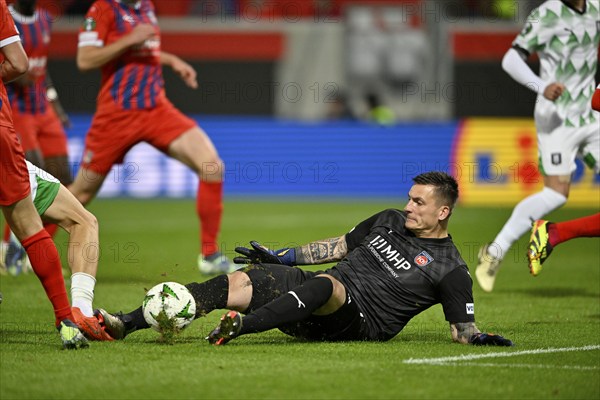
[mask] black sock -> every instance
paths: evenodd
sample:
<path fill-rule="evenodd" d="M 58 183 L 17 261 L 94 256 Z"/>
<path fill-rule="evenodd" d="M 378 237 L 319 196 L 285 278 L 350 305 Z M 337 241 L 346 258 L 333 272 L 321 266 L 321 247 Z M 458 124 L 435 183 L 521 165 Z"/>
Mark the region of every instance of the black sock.
<path fill-rule="evenodd" d="M 204 316 L 213 310 L 226 308 L 228 295 L 229 284 L 227 275 L 223 274 L 202 283 L 190 283 L 185 285 L 190 291 L 196 302 L 196 308 L 195 319 Z M 143 315 L 142 306 L 129 313 L 121 315 L 125 326 L 127 334 L 137 330 L 149 328 L 149 324 L 146 321 Z"/>
<path fill-rule="evenodd" d="M 266 331 L 288 323 L 296 322 L 306 319 L 316 310 L 328 302 L 333 292 L 333 285 L 330 279 L 323 277 L 314 277 L 287 293 L 260 308 L 245 316 L 242 321 L 242 327 L 239 335 Z"/>
<path fill-rule="evenodd" d="M 142 329 L 146 329 L 150 327 L 146 321 L 143 315 L 142 307 L 140 307 L 135 310 L 129 313 L 123 314 L 121 318 L 125 326 L 126 334 L 129 334 L 137 330 Z"/>
<path fill-rule="evenodd" d="M 195 300 L 196 304 L 196 311 L 195 318 L 202 317 L 216 309 L 223 309 L 227 307 L 227 303 L 229 286 L 228 276 L 224 274 L 201 283 L 190 283 L 185 286 L 189 289 Z"/>

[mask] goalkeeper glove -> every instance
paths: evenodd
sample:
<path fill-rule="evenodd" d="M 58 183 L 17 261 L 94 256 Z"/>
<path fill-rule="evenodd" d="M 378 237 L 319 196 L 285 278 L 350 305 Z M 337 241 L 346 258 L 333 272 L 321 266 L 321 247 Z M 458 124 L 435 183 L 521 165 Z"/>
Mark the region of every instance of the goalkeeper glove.
<path fill-rule="evenodd" d="M 477 333 L 472 335 L 470 339 L 470 343 L 474 345 L 482 345 L 503 346 L 512 346 L 514 345 L 512 341 L 503 337 L 503 336 L 490 333 Z"/>
<path fill-rule="evenodd" d="M 250 241 L 252 249 L 241 247 L 236 247 L 235 251 L 243 255 L 243 257 L 235 257 L 233 261 L 237 264 L 268 263 L 292 266 L 296 265 L 296 254 L 294 248 L 284 248 L 277 250 L 271 250 L 255 241 Z"/>

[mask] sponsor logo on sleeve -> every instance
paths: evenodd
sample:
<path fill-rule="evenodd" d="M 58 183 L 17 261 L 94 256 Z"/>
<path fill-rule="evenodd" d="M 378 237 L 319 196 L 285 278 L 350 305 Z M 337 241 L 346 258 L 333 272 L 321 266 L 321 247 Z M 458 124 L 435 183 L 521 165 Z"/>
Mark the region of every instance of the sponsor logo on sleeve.
<path fill-rule="evenodd" d="M 417 255 L 414 260 L 417 265 L 423 267 L 429 264 L 433 261 L 434 261 L 433 257 L 426 252 L 427 251 L 423 251 Z"/>
<path fill-rule="evenodd" d="M 470 315 L 474 315 L 474 303 L 466 303 L 466 314 Z"/>
<path fill-rule="evenodd" d="M 148 17 L 153 24 L 157 24 L 158 22 L 156 17 L 153 11 L 148 11 L 147 14 Z"/>
<path fill-rule="evenodd" d="M 84 153 L 84 154 L 82 158 L 83 163 L 88 164 L 92 161 L 94 154 L 92 151 L 88 150 Z"/>

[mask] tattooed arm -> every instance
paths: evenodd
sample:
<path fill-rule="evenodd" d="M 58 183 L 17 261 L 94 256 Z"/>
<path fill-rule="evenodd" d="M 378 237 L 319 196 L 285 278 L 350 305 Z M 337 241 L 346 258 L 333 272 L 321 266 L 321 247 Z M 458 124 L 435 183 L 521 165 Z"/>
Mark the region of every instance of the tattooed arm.
<path fill-rule="evenodd" d="M 477 327 L 474 322 L 468 322 L 464 323 L 450 323 L 450 328 L 453 341 L 459 343 L 466 344 L 470 343 L 473 335 L 480 333 L 479 329 Z"/>
<path fill-rule="evenodd" d="M 344 258 L 348 251 L 345 235 L 344 236 L 317 241 L 295 248 L 297 265 L 313 265 L 322 264 L 339 261 Z"/>
<path fill-rule="evenodd" d="M 453 341 L 465 344 L 492 346 L 512 346 L 514 345 L 512 341 L 500 335 L 489 333 L 483 333 L 477 328 L 474 322 L 469 322 L 465 323 L 450 323 L 451 332 Z"/>

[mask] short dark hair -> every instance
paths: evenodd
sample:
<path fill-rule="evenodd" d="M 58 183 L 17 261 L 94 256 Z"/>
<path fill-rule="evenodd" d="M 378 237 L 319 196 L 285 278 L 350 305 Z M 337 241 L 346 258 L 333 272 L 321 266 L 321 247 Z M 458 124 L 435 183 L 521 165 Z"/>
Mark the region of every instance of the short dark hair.
<path fill-rule="evenodd" d="M 443 203 L 451 208 L 455 206 L 459 194 L 458 183 L 453 177 L 444 172 L 436 171 L 432 171 L 424 173 L 418 175 L 413 178 L 413 183 L 421 185 L 431 185 L 435 187 L 435 191 L 439 198 Z"/>

